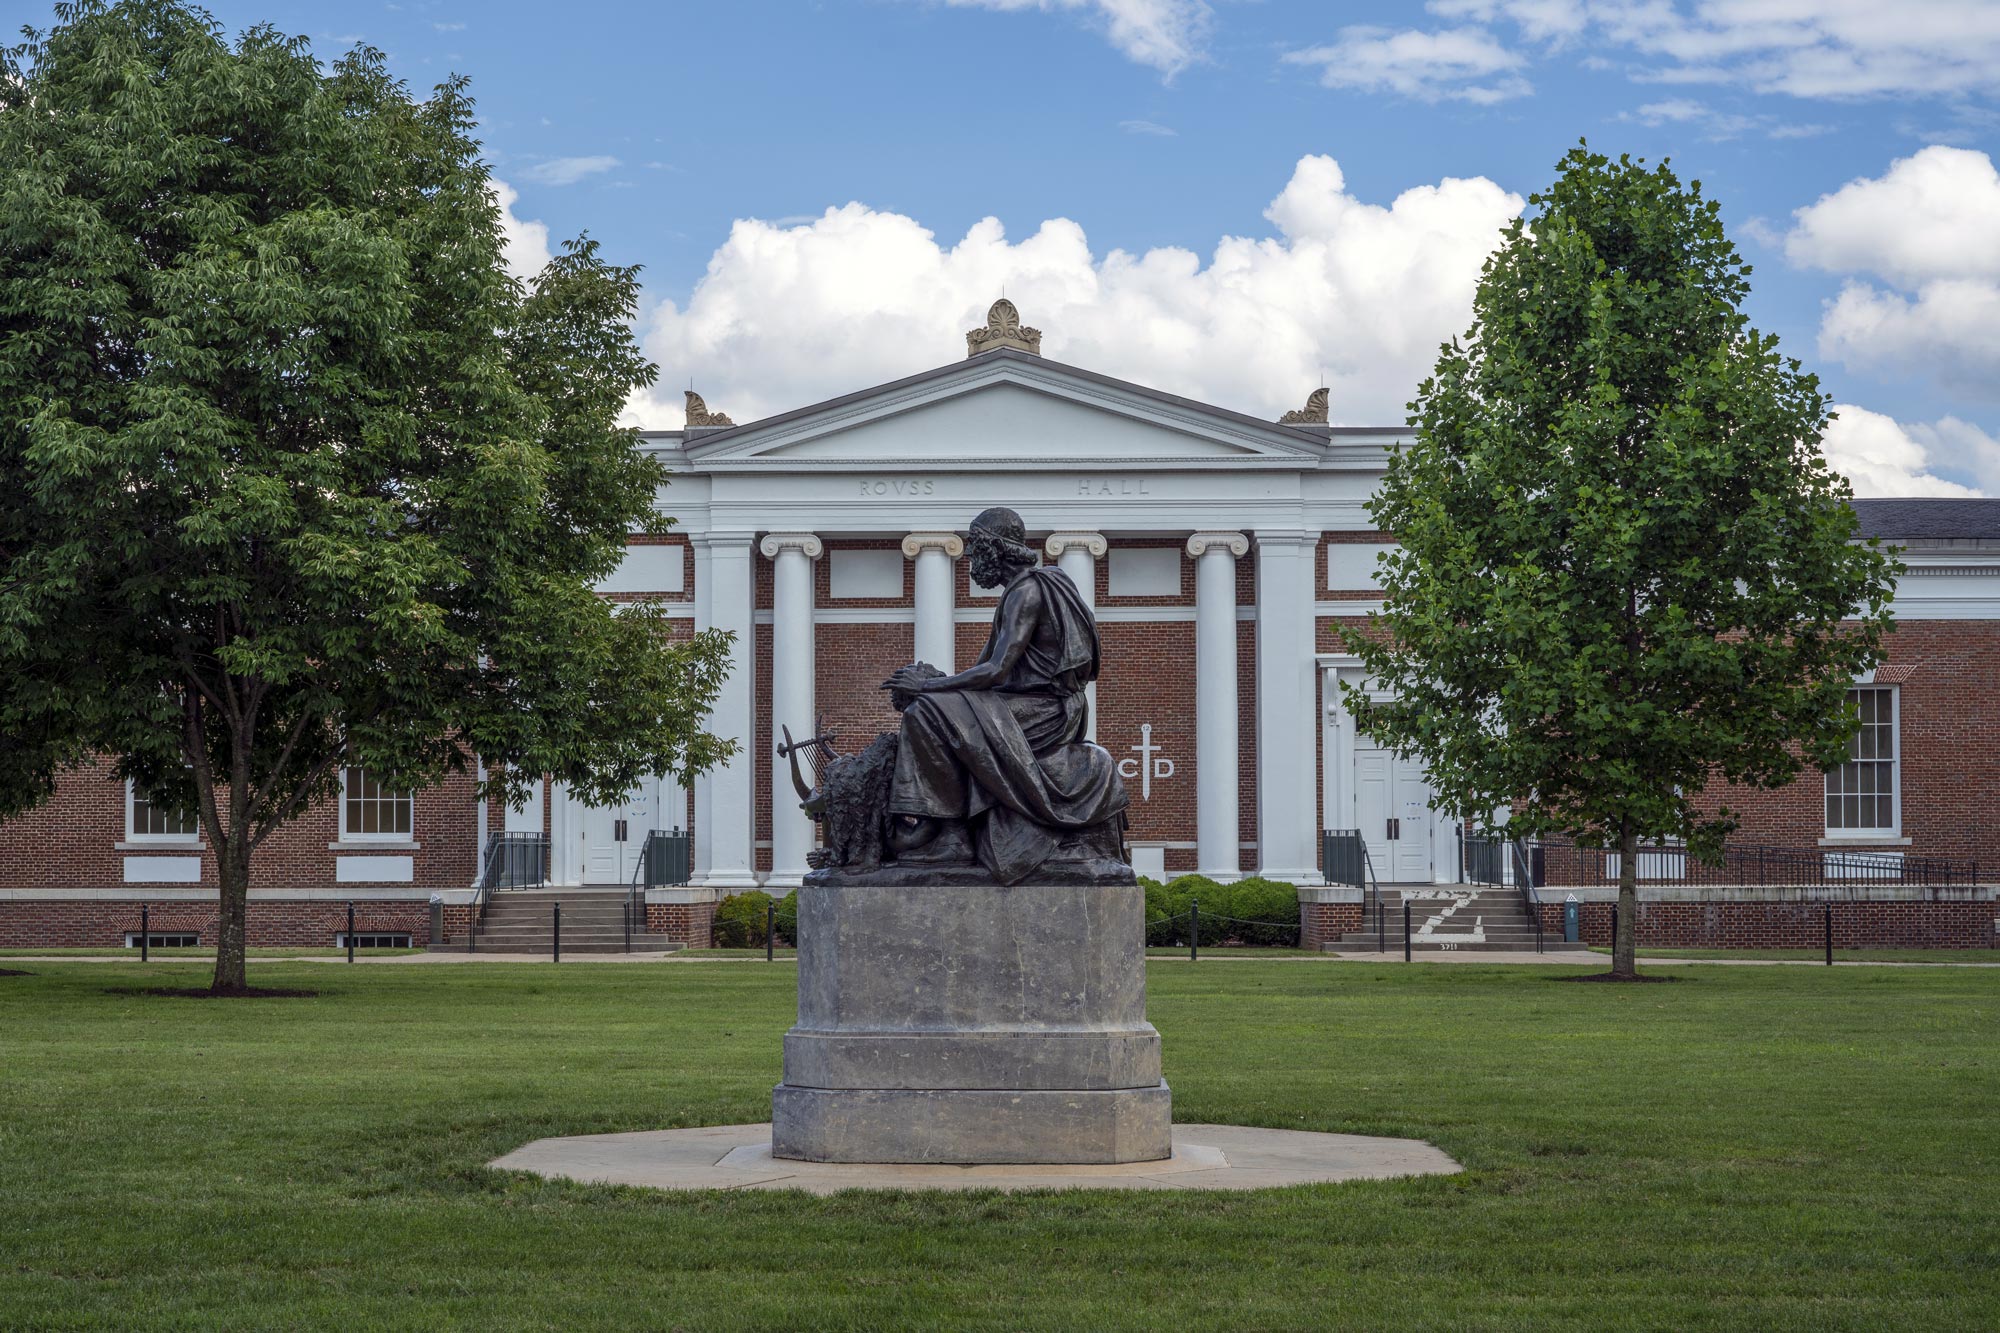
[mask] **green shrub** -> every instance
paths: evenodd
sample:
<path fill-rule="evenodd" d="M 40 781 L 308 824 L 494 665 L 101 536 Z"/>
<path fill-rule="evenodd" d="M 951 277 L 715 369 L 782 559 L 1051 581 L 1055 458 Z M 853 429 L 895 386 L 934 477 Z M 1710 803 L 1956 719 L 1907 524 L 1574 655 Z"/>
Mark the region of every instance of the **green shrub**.
<path fill-rule="evenodd" d="M 716 947 L 727 948 L 762 947 L 765 941 L 767 907 L 774 901 L 769 894 L 757 889 L 727 896 L 717 905 L 713 921 L 713 942 Z"/>
<path fill-rule="evenodd" d="M 1270 947 L 1296 946 L 1299 936 L 1299 910 L 1294 885 L 1255 877 L 1225 885 L 1201 875 L 1187 873 L 1165 884 L 1141 877 L 1146 903 L 1146 942 L 1149 947 L 1188 947 L 1191 909 L 1199 907 L 1201 945 L 1237 944 Z"/>

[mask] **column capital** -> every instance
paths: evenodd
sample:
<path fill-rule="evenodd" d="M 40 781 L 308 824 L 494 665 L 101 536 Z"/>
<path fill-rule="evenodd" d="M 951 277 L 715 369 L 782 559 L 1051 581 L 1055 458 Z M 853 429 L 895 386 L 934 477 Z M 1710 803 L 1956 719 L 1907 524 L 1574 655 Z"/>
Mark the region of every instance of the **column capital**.
<path fill-rule="evenodd" d="M 1103 558 L 1109 549 L 1107 539 L 1099 532 L 1055 532 L 1047 538 L 1043 548 L 1050 558 L 1059 558 L 1068 549 L 1073 547 L 1085 550 L 1094 558 Z"/>
<path fill-rule="evenodd" d="M 810 560 L 817 560 L 823 553 L 823 543 L 815 534 L 791 532 L 787 533 L 770 533 L 762 539 L 759 549 L 766 558 L 775 559 L 781 551 L 796 548 Z"/>
<path fill-rule="evenodd" d="M 756 544 L 755 532 L 723 530 L 688 533 L 690 544 L 699 549 L 723 550 L 736 549 L 748 549 Z"/>
<path fill-rule="evenodd" d="M 1257 546 L 1277 549 L 1286 548 L 1315 547 L 1323 535 L 1319 530 L 1305 529 L 1255 529 L 1253 535 Z"/>
<path fill-rule="evenodd" d="M 1249 539 L 1241 532 L 1200 531 L 1191 535 L 1187 540 L 1185 548 L 1188 556 L 1198 558 L 1212 548 L 1225 549 L 1233 556 L 1239 558 L 1247 554 L 1250 546 Z"/>
<path fill-rule="evenodd" d="M 964 541 L 958 534 L 951 532 L 912 532 L 901 541 L 901 550 L 906 559 L 914 560 L 926 549 L 939 549 L 949 558 L 956 559 L 963 555 Z"/>

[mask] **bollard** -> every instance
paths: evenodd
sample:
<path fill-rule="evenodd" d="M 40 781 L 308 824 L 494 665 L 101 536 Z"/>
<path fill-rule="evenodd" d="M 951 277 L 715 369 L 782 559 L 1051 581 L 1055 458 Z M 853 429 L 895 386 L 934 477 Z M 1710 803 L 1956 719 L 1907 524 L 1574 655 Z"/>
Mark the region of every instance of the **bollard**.
<path fill-rule="evenodd" d="M 561 903 L 555 903 L 552 907 L 552 963 L 560 963 L 560 915 Z"/>
<path fill-rule="evenodd" d="M 1406 963 L 1412 961 L 1412 929 L 1411 902 L 1406 896 L 1403 901 L 1404 959 Z"/>
<path fill-rule="evenodd" d="M 766 935 L 766 959 L 767 963 L 774 961 L 775 900 L 769 900 L 767 904 Z"/>
<path fill-rule="evenodd" d="M 629 895 L 622 914 L 623 924 L 624 950 L 628 955 L 631 951 L 631 933 L 633 910 Z"/>
<path fill-rule="evenodd" d="M 353 901 L 348 901 L 346 912 L 346 941 L 347 963 L 352 964 L 355 960 L 355 911 Z"/>
<path fill-rule="evenodd" d="M 1824 907 L 1824 946 L 1825 962 L 1826 966 L 1832 966 L 1834 961 L 1833 955 L 1832 909 L 1830 903 Z"/>
<path fill-rule="evenodd" d="M 141 949 L 142 963 L 149 961 L 149 941 L 150 937 L 149 916 L 149 905 L 142 904 L 141 941 Z"/>
<path fill-rule="evenodd" d="M 1191 919 L 1190 940 L 1190 962 L 1198 961 L 1199 915 L 1198 908 L 1198 899 L 1191 899 L 1190 915 Z"/>

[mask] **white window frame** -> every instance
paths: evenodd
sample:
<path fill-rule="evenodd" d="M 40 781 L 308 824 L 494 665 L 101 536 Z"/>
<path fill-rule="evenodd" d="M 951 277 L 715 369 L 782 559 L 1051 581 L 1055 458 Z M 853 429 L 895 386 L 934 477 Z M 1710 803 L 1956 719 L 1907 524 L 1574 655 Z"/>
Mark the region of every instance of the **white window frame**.
<path fill-rule="evenodd" d="M 1871 681 L 1855 681 L 1850 691 L 1874 690 L 1884 692 L 1889 696 L 1890 720 L 1889 734 L 1891 750 L 1889 757 L 1891 822 L 1889 826 L 1862 829 L 1836 828 L 1824 819 L 1827 799 L 1834 794 L 1828 788 L 1832 777 L 1841 765 L 1829 770 L 1823 775 L 1821 810 L 1825 824 L 1823 842 L 1879 843 L 1903 838 L 1903 804 L 1901 796 L 1901 731 L 1900 686 L 1875 683 Z"/>
<path fill-rule="evenodd" d="M 138 831 L 136 825 L 136 782 L 128 778 L 125 783 L 124 815 L 125 841 L 129 843 L 150 845 L 191 847 L 200 845 L 201 835 L 198 815 L 193 831 L 185 833 L 143 833 Z"/>
<path fill-rule="evenodd" d="M 344 844 L 415 844 L 414 792 L 404 792 L 401 798 L 410 804 L 410 829 L 404 832 L 374 833 L 351 831 L 348 822 L 348 792 L 349 772 L 356 770 L 366 771 L 363 765 L 343 764 L 340 770 L 340 791 L 338 805 L 339 843 Z"/>

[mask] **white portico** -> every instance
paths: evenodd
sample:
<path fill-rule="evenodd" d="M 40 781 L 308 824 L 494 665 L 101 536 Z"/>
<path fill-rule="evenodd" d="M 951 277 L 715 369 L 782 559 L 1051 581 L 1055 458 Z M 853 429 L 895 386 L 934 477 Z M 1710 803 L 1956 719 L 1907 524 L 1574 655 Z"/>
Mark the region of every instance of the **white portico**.
<path fill-rule="evenodd" d="M 1364 503 L 1400 430 L 1327 427 L 1323 396 L 1280 424 L 1043 359 L 1004 301 L 964 361 L 740 426 L 692 399 L 689 428 L 645 435 L 674 477 L 658 502 L 692 547 L 694 624 L 734 634 L 734 666 L 710 726 L 743 744 L 736 759 L 696 782 L 694 801 L 696 888 L 725 893 L 760 882 L 780 891 L 799 882 L 813 835 L 784 768 L 766 753 L 783 726 L 804 737 L 823 714 L 868 706 L 873 684 L 909 659 L 960 669 L 976 655 L 995 602 L 964 575 L 960 534 L 972 516 L 992 504 L 1017 509 L 1045 551 L 1095 604 L 1108 665 L 1093 708 L 1095 736 L 1123 764 L 1134 799 L 1132 842 L 1169 871 L 1318 883 L 1321 827 L 1354 827 L 1328 804 L 1353 787 L 1351 772 L 1322 782 L 1322 618 L 1365 610 L 1361 602 L 1327 603 L 1323 535 L 1369 533 Z M 839 734 L 844 749 L 866 743 L 851 725 Z"/>

